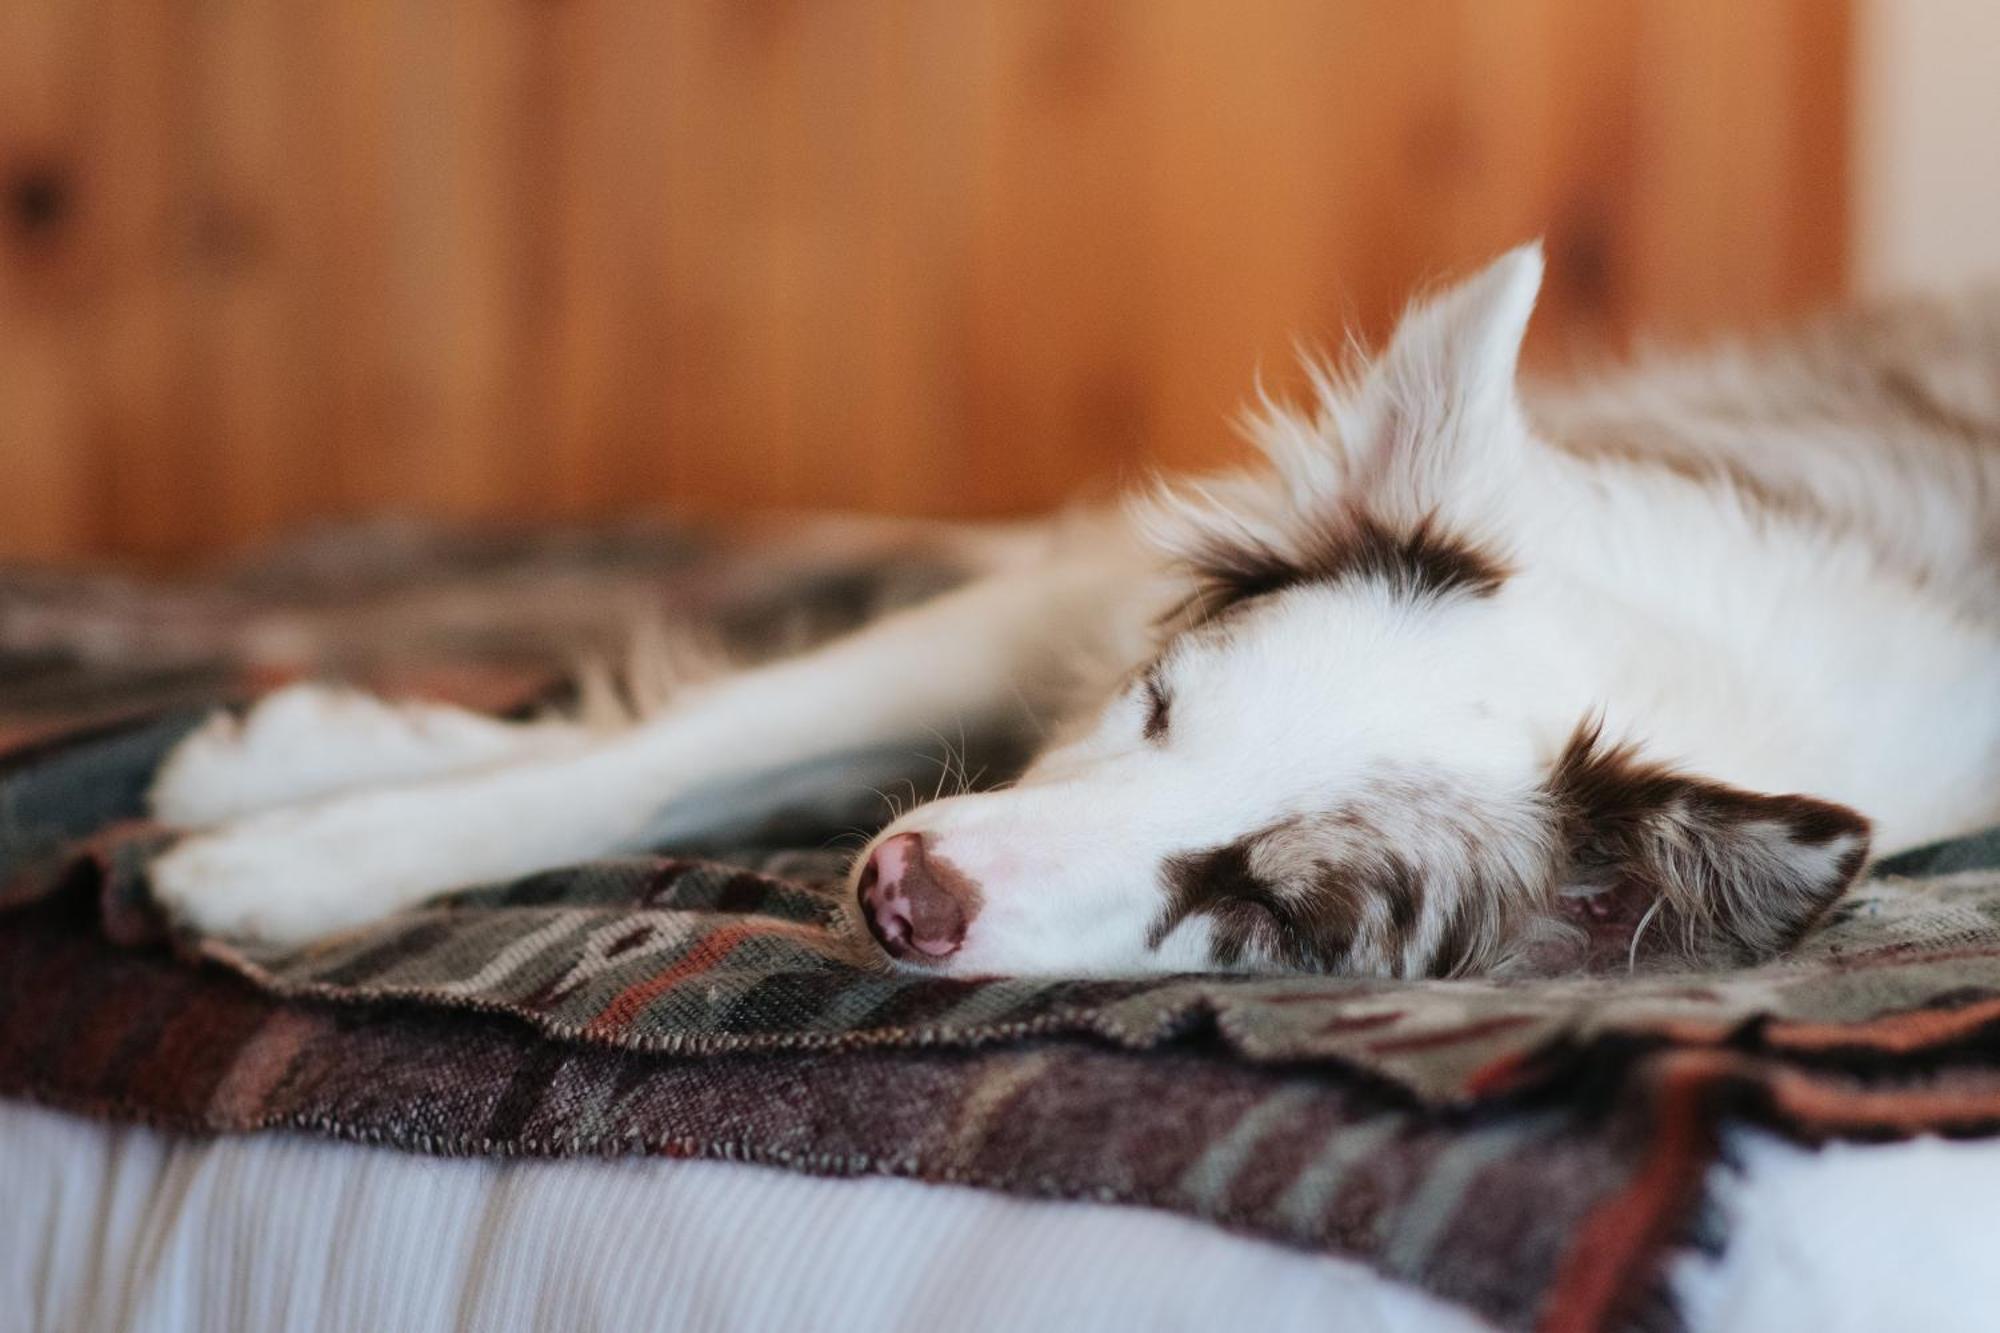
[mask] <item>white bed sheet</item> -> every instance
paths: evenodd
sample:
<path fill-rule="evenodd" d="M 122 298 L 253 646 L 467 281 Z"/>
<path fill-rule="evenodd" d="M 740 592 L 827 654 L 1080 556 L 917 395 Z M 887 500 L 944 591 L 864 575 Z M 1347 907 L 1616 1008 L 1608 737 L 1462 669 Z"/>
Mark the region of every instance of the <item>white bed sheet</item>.
<path fill-rule="evenodd" d="M 827 1180 L 740 1164 L 642 1159 L 549 1161 L 441 1160 L 279 1134 L 204 1140 L 99 1123 L 0 1100 L 0 1329 L 56 1333 L 302 1330 L 403 1333 L 455 1330 L 875 1330 L 1337 1328 L 1362 1333 L 1469 1333 L 1484 1326 L 1462 1311 L 1340 1261 L 1257 1242 L 1163 1212 L 1096 1204 L 1024 1201 L 975 1190 L 883 1179 Z"/>
<path fill-rule="evenodd" d="M 1712 1172 L 1709 1195 L 1726 1220 L 1729 1244 L 1719 1260 L 1690 1255 L 1675 1266 L 1674 1289 L 1691 1328 L 1709 1333 L 1991 1333 L 2000 1329 L 2000 1140 L 1944 1141 L 1932 1138 L 1882 1145 L 1832 1144 L 1814 1153 L 1764 1135 L 1734 1134 L 1729 1155 L 1740 1165 Z"/>
<path fill-rule="evenodd" d="M 1304 1254 L 1154 1211 L 1097 1204 L 1024 1201 L 963 1188 L 878 1179 L 826 1180 L 740 1164 L 629 1159 L 555 1162 L 432 1159 L 287 1135 L 196 1140 L 0 1100 L 0 1329 L 8 1333 L 281 1329 L 413 1333 L 449 1330 L 867 1330 L 1337 1328 L 1355 1333 L 1469 1333 L 1484 1326 L 1466 1312 L 1336 1259 Z M 1708 1333 L 1862 1333 L 1893 1328 L 1953 1333 L 2000 1329 L 2000 1142 L 1837 1145 L 1816 1153 L 1743 1131 L 1710 1186 L 1732 1241 L 1722 1257 L 1683 1256 L 1672 1277 L 1690 1327 Z"/>

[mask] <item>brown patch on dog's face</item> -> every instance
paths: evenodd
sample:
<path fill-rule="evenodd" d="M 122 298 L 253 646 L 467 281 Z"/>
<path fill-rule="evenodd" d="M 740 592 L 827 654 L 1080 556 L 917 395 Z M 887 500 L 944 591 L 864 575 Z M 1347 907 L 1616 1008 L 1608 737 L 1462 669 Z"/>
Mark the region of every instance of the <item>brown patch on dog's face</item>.
<path fill-rule="evenodd" d="M 1500 558 L 1448 530 L 1433 516 L 1406 527 L 1396 527 L 1351 504 L 1313 522 L 1293 555 L 1235 534 L 1215 536 L 1188 557 L 1198 582 L 1195 591 L 1161 622 L 1171 630 L 1192 630 L 1217 621 L 1241 605 L 1298 586 L 1371 580 L 1410 600 L 1435 600 L 1456 596 L 1487 597 L 1499 590 L 1509 573 Z"/>
<path fill-rule="evenodd" d="M 1285 835 L 1282 828 L 1262 832 L 1211 850 L 1170 857 L 1163 867 L 1169 904 L 1150 933 L 1149 944 L 1156 949 L 1169 933 L 1192 915 L 1209 918 L 1211 958 L 1218 965 L 1231 968 L 1261 958 L 1303 971 L 1336 972 L 1347 966 L 1360 922 L 1359 886 L 1346 882 L 1331 866 L 1322 864 L 1308 882 L 1288 886 L 1263 878 L 1252 867 L 1252 853 L 1260 841 Z"/>
<path fill-rule="evenodd" d="M 1412 785 L 1387 781 L 1353 804 L 1336 811 L 1284 819 L 1224 845 L 1168 857 L 1161 868 L 1167 903 L 1148 934 L 1154 950 L 1181 925 L 1197 918 L 1207 923 L 1210 960 L 1218 966 L 1266 965 L 1301 971 L 1402 977 L 1458 975 L 1495 962 L 1526 908 L 1544 894 L 1547 864 L 1500 855 L 1505 834 L 1494 824 L 1487 844 L 1469 833 L 1480 821 L 1470 810 L 1436 820 L 1431 827 L 1450 837 L 1453 821 L 1466 836 L 1396 848 L 1394 828 L 1423 826 L 1431 800 Z M 1527 875 L 1508 866 L 1535 866 Z"/>

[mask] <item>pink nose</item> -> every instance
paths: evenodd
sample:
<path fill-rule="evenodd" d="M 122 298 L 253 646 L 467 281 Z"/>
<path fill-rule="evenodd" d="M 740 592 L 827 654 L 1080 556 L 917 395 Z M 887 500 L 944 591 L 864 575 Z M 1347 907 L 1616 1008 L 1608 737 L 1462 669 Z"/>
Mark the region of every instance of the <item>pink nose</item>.
<path fill-rule="evenodd" d="M 960 948 L 973 907 L 969 883 L 946 865 L 927 855 L 923 835 L 911 832 L 888 837 L 873 849 L 856 886 L 864 917 L 873 936 L 895 958 L 920 962 L 945 958 Z"/>

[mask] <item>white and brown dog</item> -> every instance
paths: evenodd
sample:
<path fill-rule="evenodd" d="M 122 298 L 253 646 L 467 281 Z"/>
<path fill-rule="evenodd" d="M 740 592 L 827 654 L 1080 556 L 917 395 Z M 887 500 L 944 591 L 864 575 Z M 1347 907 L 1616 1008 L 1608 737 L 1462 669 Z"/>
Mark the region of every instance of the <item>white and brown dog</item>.
<path fill-rule="evenodd" d="M 155 865 L 157 892 L 204 930 L 299 942 L 370 920 L 456 886 L 522 875 L 635 844 L 664 803 L 723 780 L 860 747 L 921 739 L 1021 707 L 1051 722 L 1048 744 L 1011 786 L 918 805 L 880 831 L 852 869 L 856 910 L 900 963 L 951 974 L 1273 967 L 1415 978 L 1577 959 L 1608 944 L 1618 957 L 1690 952 L 1750 959 L 1782 950 L 1880 853 L 2000 821 L 2000 301 L 1968 301 L 1832 322 L 1778 342 L 1639 366 L 1560 393 L 1519 392 L 1515 362 L 1542 275 L 1540 250 L 1527 247 L 1410 311 L 1378 359 L 1317 381 L 1309 410 L 1266 406 L 1251 424 L 1268 469 L 1162 489 L 1124 512 L 1050 524 L 966 587 L 804 655 L 713 680 L 612 734 L 559 720 L 523 725 L 307 688 L 287 691 L 182 743 L 152 793 L 162 819 L 199 828 Z"/>

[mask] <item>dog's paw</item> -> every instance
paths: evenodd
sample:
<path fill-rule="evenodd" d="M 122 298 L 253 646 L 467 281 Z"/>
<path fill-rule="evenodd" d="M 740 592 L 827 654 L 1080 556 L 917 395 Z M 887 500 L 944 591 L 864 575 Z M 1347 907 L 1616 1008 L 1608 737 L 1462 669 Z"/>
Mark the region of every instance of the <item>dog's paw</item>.
<path fill-rule="evenodd" d="M 388 707 L 364 696 L 326 686 L 299 684 L 285 687 L 257 702 L 243 715 L 219 711 L 175 746 L 156 775 L 148 800 L 156 819 L 180 827 L 205 827 L 320 794 L 347 777 L 360 746 L 380 747 L 381 717 Z"/>
<path fill-rule="evenodd" d="M 362 925 L 454 885 L 436 875 L 416 830 L 400 829 L 370 815 L 334 805 L 276 811 L 182 840 L 152 862 L 147 873 L 153 896 L 177 922 L 204 934 L 281 945 L 296 945 Z"/>
<path fill-rule="evenodd" d="M 243 717 L 218 712 L 173 748 L 156 777 L 148 797 L 155 818 L 177 827 L 206 828 L 279 807 L 312 801 L 362 786 L 415 781 L 527 753 L 560 740 L 566 730 L 557 724 L 512 725 L 444 705 L 388 702 L 349 689 L 301 683 L 281 689 L 256 703 Z"/>

